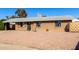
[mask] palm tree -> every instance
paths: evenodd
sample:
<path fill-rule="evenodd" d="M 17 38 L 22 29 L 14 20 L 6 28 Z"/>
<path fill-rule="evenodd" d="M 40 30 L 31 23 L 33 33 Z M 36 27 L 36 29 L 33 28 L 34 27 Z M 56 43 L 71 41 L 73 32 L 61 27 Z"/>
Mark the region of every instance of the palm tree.
<path fill-rule="evenodd" d="M 27 14 L 25 10 L 20 8 L 18 8 L 15 13 L 19 18 L 22 18 L 27 17 Z"/>

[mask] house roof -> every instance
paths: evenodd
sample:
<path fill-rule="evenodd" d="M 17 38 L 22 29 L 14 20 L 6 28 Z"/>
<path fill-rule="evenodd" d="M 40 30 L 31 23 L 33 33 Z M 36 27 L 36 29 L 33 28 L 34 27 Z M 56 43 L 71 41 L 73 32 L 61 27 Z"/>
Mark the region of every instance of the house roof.
<path fill-rule="evenodd" d="M 4 23 L 11 22 L 29 22 L 42 21 L 50 21 L 63 20 L 70 20 L 75 19 L 71 16 L 52 16 L 48 17 L 36 17 L 24 18 L 17 18 L 9 19 L 5 21 L 4 22 Z"/>
<path fill-rule="evenodd" d="M 79 22 L 79 19 L 73 19 L 72 23 L 73 22 Z"/>

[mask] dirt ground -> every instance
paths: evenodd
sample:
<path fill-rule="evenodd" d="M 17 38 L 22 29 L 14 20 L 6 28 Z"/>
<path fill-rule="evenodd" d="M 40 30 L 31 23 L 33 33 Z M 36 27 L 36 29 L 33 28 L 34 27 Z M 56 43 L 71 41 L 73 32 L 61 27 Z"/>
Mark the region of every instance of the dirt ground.
<path fill-rule="evenodd" d="M 14 50 L 18 49 L 21 50 L 19 49 L 24 50 L 37 50 L 35 49 L 40 50 L 53 50 L 51 49 L 58 50 L 71 50 L 72 49 L 73 50 L 77 44 L 79 40 L 79 33 L 64 32 L 34 32 L 20 31 L 0 31 L 0 49 L 3 49 L 1 50 L 5 49 L 5 50 L 9 49 L 13 49 Z"/>

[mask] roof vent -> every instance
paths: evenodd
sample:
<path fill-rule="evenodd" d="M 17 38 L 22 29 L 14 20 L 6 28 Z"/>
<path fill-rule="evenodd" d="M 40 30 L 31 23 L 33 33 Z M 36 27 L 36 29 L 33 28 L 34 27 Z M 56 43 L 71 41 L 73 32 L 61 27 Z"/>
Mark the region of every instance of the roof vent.
<path fill-rule="evenodd" d="M 46 17 L 46 16 L 40 13 L 37 13 L 37 16 L 40 17 Z"/>

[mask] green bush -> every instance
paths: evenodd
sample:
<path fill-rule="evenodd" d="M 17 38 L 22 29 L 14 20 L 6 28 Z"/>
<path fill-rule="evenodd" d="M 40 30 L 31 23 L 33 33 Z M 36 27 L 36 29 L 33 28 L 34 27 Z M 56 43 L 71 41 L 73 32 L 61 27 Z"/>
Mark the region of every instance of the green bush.
<path fill-rule="evenodd" d="M 0 23 L 0 30 L 4 30 L 4 24 L 1 20 Z"/>

